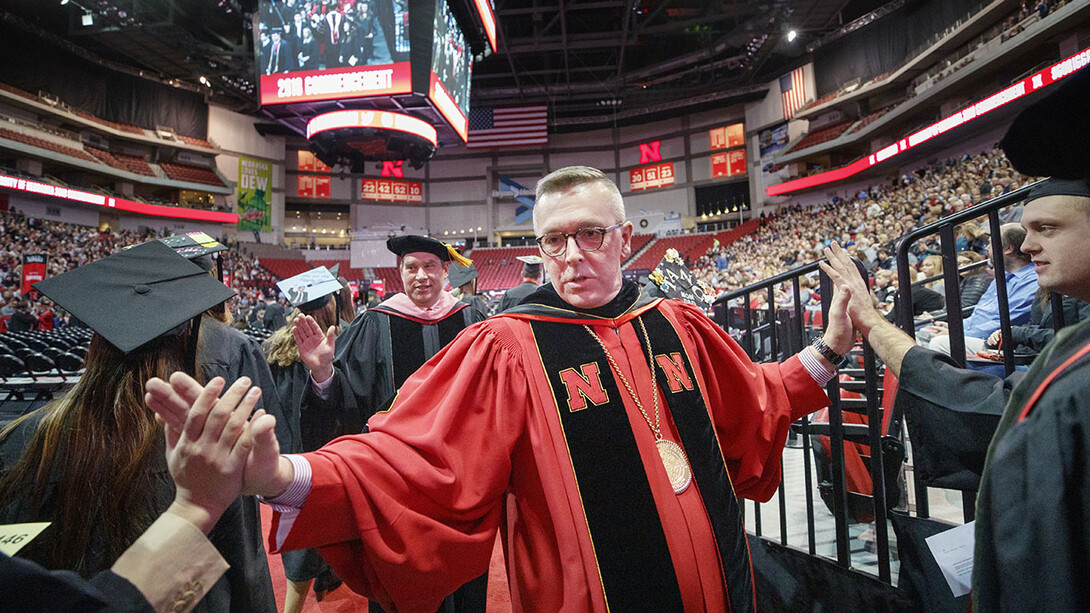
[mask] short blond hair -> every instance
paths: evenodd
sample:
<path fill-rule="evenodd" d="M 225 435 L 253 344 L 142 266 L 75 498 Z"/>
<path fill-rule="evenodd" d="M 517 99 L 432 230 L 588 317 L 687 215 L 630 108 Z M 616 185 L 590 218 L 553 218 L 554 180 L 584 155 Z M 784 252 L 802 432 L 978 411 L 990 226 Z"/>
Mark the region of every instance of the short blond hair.
<path fill-rule="evenodd" d="M 611 180 L 600 170 L 585 166 L 570 166 L 553 171 L 538 181 L 535 192 L 535 202 L 540 203 L 545 196 L 562 192 L 581 185 L 596 184 L 601 186 L 609 192 L 611 197 L 608 204 L 615 214 L 615 222 L 623 222 L 626 218 L 622 196 L 615 183 Z M 539 228 L 538 209 L 535 205 L 533 217 L 535 234 Z"/>

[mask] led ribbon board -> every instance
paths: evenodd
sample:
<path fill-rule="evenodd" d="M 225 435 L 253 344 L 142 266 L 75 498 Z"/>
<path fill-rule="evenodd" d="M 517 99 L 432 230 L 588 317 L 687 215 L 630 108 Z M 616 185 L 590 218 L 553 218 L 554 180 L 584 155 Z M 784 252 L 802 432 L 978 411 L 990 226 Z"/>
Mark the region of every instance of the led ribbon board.
<path fill-rule="evenodd" d="M 342 110 L 317 115 L 308 122 L 306 134 L 308 139 L 319 133 L 331 130 L 359 128 L 367 128 L 400 132 L 422 138 L 437 147 L 437 131 L 433 126 L 420 119 L 402 114 L 377 110 Z"/>
<path fill-rule="evenodd" d="M 16 177 L 0 174 L 0 187 L 28 193 L 53 197 L 72 202 L 88 204 L 151 216 L 222 223 L 237 223 L 239 219 L 238 214 L 148 204 L 84 191 L 67 188 Z"/>
<path fill-rule="evenodd" d="M 912 148 L 1037 90 L 1063 79 L 1090 63 L 1090 47 L 1076 54 L 1022 80 L 976 103 L 957 111 L 949 116 L 844 167 L 766 187 L 767 196 L 777 196 L 845 179 L 887 160 L 902 152 Z"/>

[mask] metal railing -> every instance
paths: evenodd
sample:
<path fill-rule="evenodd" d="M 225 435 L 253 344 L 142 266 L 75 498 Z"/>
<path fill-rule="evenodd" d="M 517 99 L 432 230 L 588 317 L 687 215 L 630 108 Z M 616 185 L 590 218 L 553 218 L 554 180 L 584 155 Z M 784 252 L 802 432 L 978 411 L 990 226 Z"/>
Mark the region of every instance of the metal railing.
<path fill-rule="evenodd" d="M 886 471 L 881 430 L 880 378 L 873 349 L 864 341 L 860 349 L 853 352 L 852 359 L 861 360 L 861 368 L 843 368 L 842 372 L 861 378 L 865 397 L 851 405 L 851 410 L 865 414 L 871 427 L 843 423 L 842 413 L 847 403 L 841 399 L 841 383 L 835 377 L 825 388 L 831 401 L 828 425 L 814 424 L 805 416 L 793 426 L 800 435 L 803 454 L 803 474 L 807 530 L 805 550 L 810 556 L 817 556 L 812 447 L 811 435 L 828 435 L 830 439 L 830 476 L 835 528 L 835 564 L 845 569 L 853 569 L 849 530 L 849 496 L 862 499 L 867 497 L 847 492 L 845 476 L 844 441 L 849 440 L 869 445 L 871 449 L 872 500 L 884 501 L 887 497 Z M 800 279 L 820 270 L 816 261 L 724 295 L 715 302 L 715 319 L 733 334 L 752 360 L 766 362 L 786 360 L 807 345 L 810 338 L 821 334 L 833 292 L 831 282 L 824 273 L 820 274 L 821 310 L 803 304 Z M 885 583 L 892 584 L 887 518 L 888 504 L 873 504 L 878 579 Z M 778 544 L 786 546 L 798 546 L 789 540 L 787 527 L 786 488 L 782 479 L 778 490 L 779 522 Z M 764 537 L 760 506 L 755 506 L 753 521 L 748 523 L 756 535 Z M 777 306 L 776 287 L 787 285 L 791 303 Z M 762 293 L 767 295 L 767 307 L 753 308 L 751 297 Z M 743 300 L 741 306 L 732 306 L 739 299 Z"/>
<path fill-rule="evenodd" d="M 874 540 L 878 580 L 892 586 L 888 517 L 891 510 L 921 518 L 930 518 L 929 489 L 920 478 L 913 478 L 914 505 L 906 504 L 908 483 L 898 478 L 898 471 L 905 465 L 905 429 L 900 407 L 883 399 L 882 376 L 885 369 L 865 339 L 853 353 L 854 364 L 840 369 L 843 380 L 835 379 L 826 387 L 831 403 L 827 426 L 804 417 L 792 427 L 802 435 L 804 494 L 807 529 L 805 543 L 789 541 L 784 479 L 779 486 L 779 526 L 766 536 L 768 526 L 762 525 L 761 506 L 757 504 L 746 526 L 759 537 L 796 548 L 845 569 L 856 570 L 849 543 L 850 501 L 857 504 L 869 498 L 874 520 Z M 917 322 L 913 319 L 912 292 L 922 284 L 943 279 L 946 305 L 956 305 L 948 310 L 951 358 L 958 366 L 967 366 L 961 304 L 960 273 L 987 265 L 986 261 L 957 268 L 956 228 L 964 223 L 986 220 L 991 236 L 990 255 L 994 269 L 1003 348 L 1004 373 L 1008 375 L 1015 370 L 1009 305 L 1003 255 L 1000 211 L 1023 201 L 1034 184 L 997 197 L 907 233 L 899 242 L 895 257 L 899 283 L 895 315 L 898 326 L 915 337 Z M 831 282 L 814 262 L 721 296 L 715 301 L 713 318 L 731 334 L 755 362 L 783 362 L 805 347 L 809 339 L 822 333 L 833 293 Z M 812 435 L 828 435 L 830 444 L 827 492 L 831 491 L 836 555 L 819 555 L 815 536 L 814 463 Z M 873 489 L 870 497 L 848 491 L 845 475 L 845 440 L 870 446 L 869 474 Z M 943 275 L 912 282 L 910 256 L 917 243 L 937 235 L 943 264 Z M 800 279 L 819 272 L 821 307 L 805 305 Z M 1052 293 L 1051 308 L 1055 330 L 1064 326 L 1063 298 Z M 966 522 L 974 518 L 975 492 L 962 491 L 962 511 Z M 867 425 L 844 423 L 845 410 L 867 416 Z M 888 429 L 883 433 L 883 406 L 889 407 Z M 843 391 L 862 392 L 862 398 L 843 398 Z M 765 297 L 766 305 L 753 305 L 756 296 Z M 865 276 L 862 264 L 856 265 Z"/>

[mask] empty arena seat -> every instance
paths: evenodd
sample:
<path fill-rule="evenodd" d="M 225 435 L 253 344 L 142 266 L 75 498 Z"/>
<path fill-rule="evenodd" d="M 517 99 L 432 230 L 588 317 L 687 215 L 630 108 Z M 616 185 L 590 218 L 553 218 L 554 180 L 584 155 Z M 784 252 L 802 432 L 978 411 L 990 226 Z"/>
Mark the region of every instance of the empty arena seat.
<path fill-rule="evenodd" d="M 5 378 L 27 375 L 27 369 L 25 363 L 19 358 L 10 354 L 0 354 L 0 377 Z"/>

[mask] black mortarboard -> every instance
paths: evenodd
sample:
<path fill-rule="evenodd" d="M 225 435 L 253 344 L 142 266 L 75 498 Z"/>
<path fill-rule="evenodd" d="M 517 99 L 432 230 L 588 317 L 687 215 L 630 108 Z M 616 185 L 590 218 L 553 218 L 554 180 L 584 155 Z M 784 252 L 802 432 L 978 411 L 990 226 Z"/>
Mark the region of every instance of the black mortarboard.
<path fill-rule="evenodd" d="M 330 272 L 326 267 L 322 266 L 304 272 L 276 283 L 281 291 L 287 296 L 290 303 L 305 312 L 312 312 L 324 306 L 330 300 L 331 295 L 341 290 L 342 285 Z"/>
<path fill-rule="evenodd" d="M 1007 157 L 1018 172 L 1032 176 L 1049 176 L 1067 179 L 1090 179 L 1090 79 L 1090 69 L 1083 68 L 1059 86 L 1057 90 L 1023 110 L 1012 123 L 1000 144 Z"/>
<path fill-rule="evenodd" d="M 185 258 L 191 259 L 221 251 L 227 250 L 226 246 L 204 232 L 197 231 L 157 239 L 169 246 Z"/>
<path fill-rule="evenodd" d="M 673 249 L 668 249 L 663 259 L 648 277 L 649 281 L 659 288 L 659 290 L 669 298 L 680 299 L 705 309 L 709 308 L 714 298 L 707 290 L 707 285 L 695 278 L 685 265 L 678 252 Z"/>
<path fill-rule="evenodd" d="M 541 272 L 541 265 L 543 261 L 541 257 L 534 255 L 528 255 L 524 256 L 518 256 L 515 258 L 523 263 L 523 277 L 537 277 Z"/>
<path fill-rule="evenodd" d="M 451 286 L 457 288 L 470 282 L 479 277 L 478 271 L 472 263 L 467 267 L 452 261 L 449 267 L 448 276 Z"/>
<path fill-rule="evenodd" d="M 150 241 L 37 283 L 34 287 L 90 327 L 123 352 L 127 353 L 186 322 L 206 310 L 232 297 L 234 292 L 210 276 L 206 272 L 159 241 Z"/>
<path fill-rule="evenodd" d="M 1069 180 L 1053 178 L 1045 181 L 1040 182 L 1033 187 L 1026 196 L 1025 202 L 1028 203 L 1034 200 L 1050 196 L 1073 196 L 1086 198 L 1090 198 L 1090 183 L 1086 180 Z"/>
<path fill-rule="evenodd" d="M 207 272 L 211 272 L 215 267 L 215 262 L 210 255 L 227 249 L 227 247 L 204 232 L 195 231 L 180 235 L 175 235 L 157 239 L 172 248 L 178 253 L 193 262 Z"/>
<path fill-rule="evenodd" d="M 420 252 L 435 254 L 440 260 L 449 262 L 453 261 L 467 267 L 473 262 L 459 253 L 454 248 L 442 242 L 432 238 L 416 235 L 403 235 L 389 238 L 386 243 L 388 250 L 400 257 L 411 253 Z"/>

